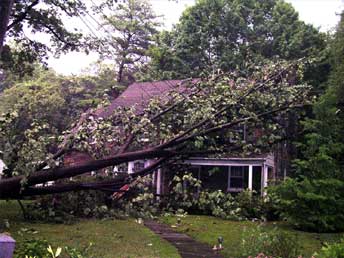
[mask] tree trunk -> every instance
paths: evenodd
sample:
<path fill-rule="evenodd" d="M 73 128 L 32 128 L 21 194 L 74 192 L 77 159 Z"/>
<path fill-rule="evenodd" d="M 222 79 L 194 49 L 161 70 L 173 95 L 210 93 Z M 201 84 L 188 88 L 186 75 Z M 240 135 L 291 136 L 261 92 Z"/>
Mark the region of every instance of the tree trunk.
<path fill-rule="evenodd" d="M 127 153 L 118 155 L 105 159 L 86 162 L 81 165 L 74 166 L 70 167 L 65 167 L 40 171 L 33 174 L 27 177 L 26 187 L 34 186 L 34 185 L 65 178 L 69 178 L 89 172 L 94 171 L 111 166 L 117 165 L 122 163 L 142 159 L 150 159 L 162 157 L 172 157 L 176 155 L 176 152 L 170 151 L 161 150 L 158 148 L 147 149 L 147 150 L 132 152 Z M 0 180 L 0 199 L 4 199 L 15 196 L 20 196 L 22 192 L 22 188 L 21 181 L 25 178 L 22 176 L 18 176 L 12 178 Z"/>
<path fill-rule="evenodd" d="M 14 0 L 1 0 L 0 5 L 0 54 L 1 56 L 2 49 L 4 42 L 7 30 L 9 19 L 13 5 Z"/>

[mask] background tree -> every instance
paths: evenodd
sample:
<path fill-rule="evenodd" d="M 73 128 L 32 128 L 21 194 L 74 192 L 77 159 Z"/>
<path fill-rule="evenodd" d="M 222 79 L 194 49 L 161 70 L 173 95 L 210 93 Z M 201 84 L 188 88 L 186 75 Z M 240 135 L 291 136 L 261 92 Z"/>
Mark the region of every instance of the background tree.
<path fill-rule="evenodd" d="M 343 136 L 344 128 L 344 105 L 343 101 L 344 93 L 344 85 L 343 81 L 344 67 L 343 57 L 344 43 L 344 15 L 342 14 L 336 33 L 330 45 L 330 57 L 331 71 L 327 86 L 326 92 L 318 100 L 313 109 L 313 117 L 307 119 L 303 122 L 304 136 L 298 146 L 301 151 L 299 157 L 294 163 L 297 177 L 276 188 L 276 193 L 279 198 L 279 207 L 283 215 L 292 223 L 297 227 L 308 230 L 324 232 L 325 231 L 344 231 L 343 217 L 344 211 L 343 195 L 344 191 L 344 165 L 343 161 L 344 149 L 344 140 Z"/>
<path fill-rule="evenodd" d="M 7 26 L 3 26 L 1 32 L 5 34 L 8 40 L 12 40 L 14 42 L 6 45 L 3 49 L 1 56 L 2 64 L 0 68 L 10 71 L 13 75 L 17 73 L 21 78 L 24 72 L 29 73 L 33 73 L 34 67 L 29 65 L 35 61 L 44 62 L 48 52 L 52 52 L 57 55 L 64 52 L 82 49 L 85 46 L 82 41 L 82 34 L 75 29 L 74 31 L 68 30 L 63 22 L 64 19 L 80 16 L 86 11 L 86 7 L 83 1 L 76 1 L 66 0 L 60 1 L 38 0 L 15 0 L 11 9 L 9 18 L 9 22 Z M 33 38 L 33 34 L 43 33 L 49 36 L 49 44 Z M 23 69 L 23 63 L 25 64 Z"/>
<path fill-rule="evenodd" d="M 26 78 L 21 82 L 17 82 L 9 88 L 3 91 L 0 97 L 0 112 L 4 125 L 0 139 L 0 149 L 4 154 L 4 160 L 8 166 L 7 176 L 13 175 L 33 172 L 35 167 L 42 159 L 45 160 L 47 153 L 52 153 L 56 151 L 59 143 L 59 138 L 64 131 L 72 127 L 79 119 L 82 113 L 87 112 L 90 108 L 94 108 L 105 103 L 118 94 L 120 89 L 116 87 L 116 81 L 107 76 L 107 70 L 94 71 L 95 75 L 87 75 L 77 77 L 56 75 L 53 71 L 36 66 L 34 73 L 34 78 Z"/>
<path fill-rule="evenodd" d="M 300 58 L 314 54 L 325 46 L 323 36 L 314 28 L 298 19 L 298 15 L 291 5 L 282 1 L 270 0 L 266 1 L 248 0 L 243 1 L 221 0 L 198 0 L 195 5 L 185 10 L 179 22 L 171 32 L 165 32 L 160 35 L 157 41 L 157 46 L 153 46 L 151 50 L 152 64 L 152 69 L 157 72 L 152 76 L 158 78 L 169 75 L 174 78 L 197 77 L 204 72 L 213 72 L 217 70 L 228 71 L 234 69 L 242 71 L 246 69 L 247 60 L 259 60 L 276 57 L 288 60 Z"/>
<path fill-rule="evenodd" d="M 160 24 L 156 21 L 157 16 L 154 14 L 150 5 L 146 0 L 129 0 L 114 6 L 112 5 L 105 5 L 107 8 L 106 13 L 110 13 L 107 15 L 102 9 L 98 9 L 102 14 L 103 23 L 101 27 L 106 32 L 102 38 L 96 39 L 98 48 L 98 51 L 102 57 L 114 61 L 116 65 L 117 82 L 123 84 L 128 84 L 134 80 L 134 74 L 143 64 L 147 62 L 147 51 L 153 40 L 153 35 L 157 33 L 157 28 Z"/>

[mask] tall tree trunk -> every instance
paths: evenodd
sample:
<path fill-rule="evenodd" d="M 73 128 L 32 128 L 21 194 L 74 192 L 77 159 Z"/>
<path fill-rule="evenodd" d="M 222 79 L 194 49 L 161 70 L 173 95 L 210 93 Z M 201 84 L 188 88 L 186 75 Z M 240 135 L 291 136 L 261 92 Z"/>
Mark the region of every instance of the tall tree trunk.
<path fill-rule="evenodd" d="M 7 30 L 7 28 L 11 11 L 12 9 L 14 0 L 1 0 L 0 3 L 0 54 L 1 54 Z"/>

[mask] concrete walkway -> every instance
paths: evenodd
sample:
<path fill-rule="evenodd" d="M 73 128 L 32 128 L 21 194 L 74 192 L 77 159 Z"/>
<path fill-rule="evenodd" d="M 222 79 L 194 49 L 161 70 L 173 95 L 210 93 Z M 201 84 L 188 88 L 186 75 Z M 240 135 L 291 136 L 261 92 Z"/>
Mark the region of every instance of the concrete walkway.
<path fill-rule="evenodd" d="M 177 248 L 179 253 L 182 258 L 223 258 L 223 256 L 217 252 L 212 250 L 212 247 L 206 244 L 196 241 L 187 235 L 182 233 L 175 232 L 170 226 L 152 220 L 144 221 L 145 226 L 161 237 L 169 242 Z"/>

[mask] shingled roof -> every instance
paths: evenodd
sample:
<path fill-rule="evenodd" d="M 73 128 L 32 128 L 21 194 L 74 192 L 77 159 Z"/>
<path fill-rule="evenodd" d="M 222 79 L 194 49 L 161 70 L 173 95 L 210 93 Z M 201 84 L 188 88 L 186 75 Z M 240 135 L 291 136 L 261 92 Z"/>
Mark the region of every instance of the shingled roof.
<path fill-rule="evenodd" d="M 186 87 L 182 87 L 184 80 L 164 80 L 166 81 L 144 82 L 136 82 L 128 86 L 128 88 L 110 104 L 107 108 L 99 110 L 96 112 L 98 116 L 103 117 L 107 117 L 111 115 L 116 108 L 121 107 L 131 107 L 135 106 L 137 112 L 141 112 L 147 105 L 150 100 L 155 97 L 163 98 L 168 97 L 168 93 L 174 90 L 184 90 Z M 199 80 L 195 79 L 192 81 L 195 82 Z"/>

